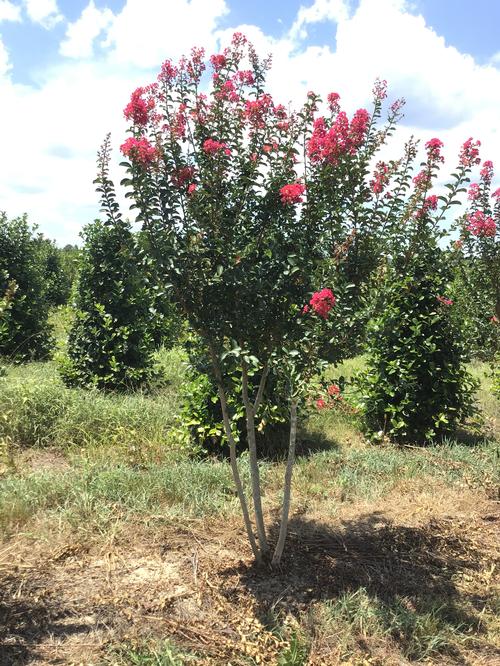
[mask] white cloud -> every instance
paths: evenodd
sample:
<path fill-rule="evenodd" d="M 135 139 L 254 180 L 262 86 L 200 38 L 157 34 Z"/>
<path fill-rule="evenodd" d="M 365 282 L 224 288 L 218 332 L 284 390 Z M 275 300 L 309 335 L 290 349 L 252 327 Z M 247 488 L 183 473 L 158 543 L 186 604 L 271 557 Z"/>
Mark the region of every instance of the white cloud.
<path fill-rule="evenodd" d="M 25 8 L 29 18 L 34 22 L 39 24 L 48 29 L 53 27 L 63 19 L 63 17 L 59 11 L 57 4 L 57 0 L 24 0 Z"/>
<path fill-rule="evenodd" d="M 95 154 L 107 131 L 113 131 L 114 165 L 119 162 L 118 148 L 124 137 L 125 125 L 122 112 L 132 89 L 153 80 L 162 61 L 188 52 L 192 45 L 205 45 L 210 53 L 229 40 L 235 28 L 247 34 L 262 55 L 273 52 L 273 64 L 268 83 L 278 101 L 300 103 L 309 88 L 323 94 L 337 90 L 348 113 L 370 102 L 372 83 L 377 76 L 388 79 L 391 95 L 408 97 L 408 115 L 393 147 L 394 156 L 412 131 L 424 140 L 437 135 L 445 142 L 452 167 L 460 143 L 470 136 L 483 140 L 483 157 L 497 159 L 500 172 L 500 132 L 497 128 L 500 103 L 500 70 L 492 66 L 480 66 L 470 57 L 449 46 L 417 15 L 410 14 L 402 0 L 361 0 L 356 12 L 342 14 L 343 3 L 316 2 L 308 9 L 300 10 L 290 32 L 277 40 L 256 26 L 239 26 L 219 32 L 220 19 L 228 11 L 225 0 L 128 0 L 123 10 L 114 17 L 90 3 L 64 37 L 60 52 L 75 57 L 45 71 L 36 88 L 12 84 L 8 54 L 0 40 L 0 126 L 14 129 L 2 136 L 3 159 L 0 163 L 0 201 L 11 216 L 27 211 L 32 221 L 39 223 L 42 231 L 63 243 L 76 241 L 79 228 L 98 214 L 98 198 L 94 191 Z M 301 32 L 317 20 L 331 21 L 331 37 L 325 45 L 305 46 Z M 98 58 L 92 58 L 92 44 L 102 31 L 108 47 Z M 116 183 L 122 175 L 120 168 L 113 166 Z"/>
<path fill-rule="evenodd" d="M 348 3 L 344 0 L 315 0 L 312 6 L 307 7 L 301 6 L 299 10 L 295 21 L 290 31 L 290 37 L 294 39 L 305 39 L 307 36 L 307 26 L 311 24 L 318 23 L 324 21 L 333 21 L 338 23 L 347 19 L 349 15 Z"/>
<path fill-rule="evenodd" d="M 162 0 L 128 0 L 124 8 L 114 21 L 108 33 L 107 45 L 112 47 L 111 57 L 114 63 L 131 64 L 145 68 L 157 66 L 167 57 L 178 57 L 187 51 L 194 45 L 203 46 L 210 50 L 216 46 L 214 33 L 218 20 L 229 11 L 225 0 Z"/>
<path fill-rule="evenodd" d="M 21 21 L 21 16 L 20 7 L 14 4 L 9 0 L 0 0 L 0 22 L 5 21 L 11 21 L 16 22 Z"/>
<path fill-rule="evenodd" d="M 99 9 L 94 5 L 94 0 L 90 0 L 89 4 L 85 8 L 78 20 L 68 25 L 64 41 L 60 44 L 60 53 L 66 57 L 77 58 L 88 58 L 92 56 L 94 40 L 112 23 L 114 17 L 113 13 L 109 8 Z"/>

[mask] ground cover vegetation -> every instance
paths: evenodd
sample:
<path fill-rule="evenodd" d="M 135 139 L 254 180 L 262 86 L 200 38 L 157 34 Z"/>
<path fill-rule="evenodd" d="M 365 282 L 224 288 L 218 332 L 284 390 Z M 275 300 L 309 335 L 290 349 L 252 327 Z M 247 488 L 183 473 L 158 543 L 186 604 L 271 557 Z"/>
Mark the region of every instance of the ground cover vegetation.
<path fill-rule="evenodd" d="M 57 248 L 23 218 L 0 218 L 0 405 L 0 579 L 0 638 L 8 664 L 54 663 L 62 654 L 67 663 L 130 664 L 308 664 L 495 663 L 499 658 L 497 565 L 499 405 L 499 256 L 500 190 L 493 191 L 493 163 L 481 160 L 479 140 L 466 139 L 444 189 L 434 185 L 443 175 L 442 141 L 432 137 L 421 147 L 413 137 L 393 160 L 382 161 L 403 112 L 404 101 L 387 102 L 386 82 L 374 83 L 372 110 L 359 109 L 349 119 L 338 95 L 309 93 L 298 111 L 277 103 L 265 89 L 270 60 L 262 60 L 244 36 L 236 33 L 226 50 L 207 59 L 199 48 L 177 63 L 165 62 L 156 82 L 134 91 L 124 111 L 130 134 L 122 145 L 125 188 L 140 230 L 134 230 L 120 209 L 109 174 L 110 138 L 100 148 L 96 183 L 104 215 L 83 230 L 83 248 Z"/>

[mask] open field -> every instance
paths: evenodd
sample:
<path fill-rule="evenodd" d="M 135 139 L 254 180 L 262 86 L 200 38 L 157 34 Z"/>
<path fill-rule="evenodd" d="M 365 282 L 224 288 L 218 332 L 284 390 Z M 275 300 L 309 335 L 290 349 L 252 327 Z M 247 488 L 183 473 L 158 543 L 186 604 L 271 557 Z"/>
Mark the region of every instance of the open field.
<path fill-rule="evenodd" d="M 153 395 L 106 396 L 63 388 L 51 363 L 12 368 L 1 387 L 3 445 L 0 484 L 0 664 L 37 664 L 154 665 L 177 664 L 353 664 L 500 664 L 499 579 L 499 404 L 489 393 L 485 365 L 474 365 L 474 373 L 483 381 L 478 397 L 485 417 L 484 436 L 467 434 L 432 448 L 368 446 L 361 436 L 355 415 L 342 411 L 317 413 L 303 424 L 293 490 L 293 514 L 284 562 L 279 570 L 255 567 L 245 538 L 227 462 L 193 455 L 174 434 L 184 365 L 178 351 L 162 356 L 168 379 Z M 276 519 L 284 464 L 272 460 L 261 462 L 265 509 L 270 525 Z M 240 464 L 248 490 L 248 470 L 244 457 Z M 344 375 L 362 363 L 359 359 L 346 365 Z"/>

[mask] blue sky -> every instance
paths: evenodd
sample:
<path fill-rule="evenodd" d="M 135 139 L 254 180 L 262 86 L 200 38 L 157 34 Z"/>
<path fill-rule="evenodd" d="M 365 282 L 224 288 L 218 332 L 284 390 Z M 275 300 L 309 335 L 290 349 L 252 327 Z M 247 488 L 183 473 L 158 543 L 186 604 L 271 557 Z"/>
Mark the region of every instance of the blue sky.
<path fill-rule="evenodd" d="M 132 88 L 150 81 L 164 58 L 179 56 L 195 44 L 202 44 L 214 53 L 236 28 L 246 32 L 261 52 L 273 52 L 274 68 L 269 81 L 273 93 L 284 101 L 299 101 L 310 87 L 320 93 L 338 89 L 348 112 L 368 103 L 373 80 L 377 75 L 388 80 L 392 98 L 404 96 L 408 101 L 401 141 L 413 132 L 425 139 L 439 133 L 452 154 L 463 140 L 472 135 L 481 137 L 486 158 L 494 159 L 500 151 L 498 112 L 500 108 L 500 0 L 337 0 L 47 0 L 0 0 L 0 119 L 4 133 L 4 148 L 0 171 L 0 207 L 12 216 L 26 211 L 43 232 L 63 243 L 76 241 L 82 225 L 97 216 L 98 207 L 92 184 L 96 151 L 106 131 L 112 130 L 116 146 L 122 141 L 124 128 L 121 111 Z"/>

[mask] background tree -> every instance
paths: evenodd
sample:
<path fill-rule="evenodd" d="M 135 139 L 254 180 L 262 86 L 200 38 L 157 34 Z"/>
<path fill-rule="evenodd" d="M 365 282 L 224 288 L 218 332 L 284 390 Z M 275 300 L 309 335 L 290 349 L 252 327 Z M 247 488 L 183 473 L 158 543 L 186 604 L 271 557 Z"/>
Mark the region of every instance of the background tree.
<path fill-rule="evenodd" d="M 34 226 L 29 225 L 26 215 L 9 220 L 5 213 L 0 213 L 0 293 L 4 295 L 10 282 L 14 281 L 17 286 L 16 294 L 9 308 L 4 314 L 4 333 L 0 340 L 0 355 L 16 361 L 36 360 L 47 358 L 52 348 L 51 330 L 48 322 L 49 306 L 45 285 L 45 262 L 41 239 Z"/>
<path fill-rule="evenodd" d="M 87 226 L 83 232 L 84 245 L 81 255 L 81 265 L 76 294 L 76 316 L 69 334 L 67 356 L 62 362 L 61 371 L 64 382 L 69 386 L 96 387 L 101 389 L 128 390 L 145 384 L 152 378 L 154 343 L 150 328 L 153 317 L 150 310 L 153 302 L 141 251 L 128 221 L 124 220 L 117 209 L 113 207 L 112 214 L 105 222 L 97 221 Z M 105 163 L 107 159 L 108 143 L 107 141 L 99 158 L 99 183 L 109 187 Z"/>
<path fill-rule="evenodd" d="M 448 195 L 439 197 L 429 193 L 442 161 L 442 142 L 432 138 L 426 145 L 427 157 L 413 181 L 414 187 L 401 212 L 399 231 L 394 235 L 392 252 L 388 256 L 384 279 L 379 294 L 379 314 L 371 321 L 367 343 L 368 369 L 360 378 L 365 427 L 370 437 L 380 439 L 387 437 L 396 441 L 425 442 L 453 431 L 464 419 L 473 414 L 475 383 L 464 366 L 468 358 L 464 327 L 450 314 L 455 304 L 448 296 L 452 276 L 451 265 L 439 243 L 445 234 L 439 224 L 462 190 L 475 158 L 471 146 L 463 148 L 459 165 L 448 188 Z"/>
<path fill-rule="evenodd" d="M 72 280 L 70 274 L 65 268 L 62 258 L 62 251 L 56 246 L 55 242 L 43 237 L 39 237 L 40 249 L 45 264 L 44 271 L 44 282 L 47 301 L 53 306 L 58 306 L 66 304 L 70 297 L 72 285 Z"/>

